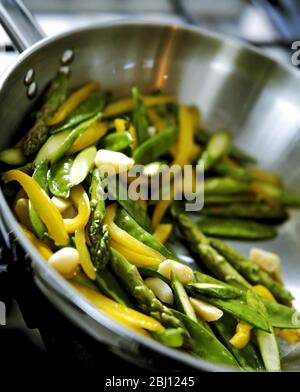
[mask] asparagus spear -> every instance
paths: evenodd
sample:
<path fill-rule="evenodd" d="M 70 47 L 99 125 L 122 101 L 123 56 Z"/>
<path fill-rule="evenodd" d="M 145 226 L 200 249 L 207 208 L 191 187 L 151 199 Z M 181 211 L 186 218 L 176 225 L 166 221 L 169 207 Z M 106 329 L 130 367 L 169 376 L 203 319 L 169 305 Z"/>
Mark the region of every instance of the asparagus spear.
<path fill-rule="evenodd" d="M 273 238 L 275 237 L 277 233 L 275 228 L 274 228 L 269 225 L 262 224 L 257 222 L 250 221 L 246 221 L 235 219 L 226 219 L 210 218 L 198 221 L 197 224 L 202 231 L 207 235 L 215 237 L 234 238 L 240 239 L 255 240 L 259 240 Z"/>
<path fill-rule="evenodd" d="M 42 108 L 37 112 L 35 124 L 29 131 L 25 137 L 23 143 L 23 151 L 26 156 L 28 156 L 36 152 L 46 140 L 48 135 L 48 127 L 46 123 L 48 119 L 52 116 L 57 109 L 66 98 L 67 93 L 69 85 L 67 75 L 61 72 L 59 72 L 56 77 L 51 83 L 43 104 Z"/>
<path fill-rule="evenodd" d="M 184 239 L 188 242 L 193 252 L 198 256 L 208 269 L 221 279 L 223 279 L 227 282 L 233 284 L 234 286 L 251 287 L 247 281 L 230 265 L 224 257 L 220 255 L 210 246 L 209 241 L 193 221 L 185 214 L 181 212 L 174 206 L 171 210 L 174 217 L 178 223 Z"/>
<path fill-rule="evenodd" d="M 92 261 L 98 271 L 102 270 L 106 265 L 111 256 L 110 247 L 109 235 L 108 230 L 106 225 L 103 225 L 103 221 L 105 214 L 105 204 L 103 195 L 102 184 L 102 179 L 101 175 L 97 169 L 93 172 L 90 190 L 89 189 L 90 198 L 91 214 L 89 226 L 89 233 L 91 245 L 90 248 L 90 252 Z"/>
<path fill-rule="evenodd" d="M 238 218 L 249 219 L 261 222 L 272 223 L 280 223 L 286 220 L 288 217 L 287 211 L 283 208 L 279 206 L 271 206 L 267 204 L 259 203 L 251 204 L 236 203 L 234 204 L 221 206 L 211 206 L 205 207 L 199 212 L 205 216 L 217 217 L 228 218 Z"/>
<path fill-rule="evenodd" d="M 205 196 L 210 195 L 238 195 L 246 193 L 250 191 L 248 182 L 244 181 L 237 180 L 229 177 L 222 177 L 220 178 L 209 178 L 204 181 L 204 190 Z"/>
<path fill-rule="evenodd" d="M 213 134 L 210 138 L 207 144 L 206 148 L 203 152 L 197 164 L 203 164 L 204 169 L 205 171 L 209 170 L 216 164 L 218 160 L 228 152 L 230 148 L 231 138 L 228 132 L 220 131 Z"/>
<path fill-rule="evenodd" d="M 231 265 L 237 270 L 249 281 L 253 284 L 261 284 L 267 287 L 271 291 L 275 298 L 282 302 L 286 301 L 290 301 L 294 298 L 289 291 L 280 285 L 271 278 L 267 273 L 263 271 L 257 266 L 252 263 L 243 255 L 229 245 L 222 241 L 217 239 L 211 239 L 211 245 L 230 262 Z"/>
<path fill-rule="evenodd" d="M 181 328 L 185 346 L 190 347 L 190 337 L 184 326 L 178 318 L 174 316 L 171 310 L 164 305 L 156 298 L 154 294 L 144 283 L 135 265 L 131 264 L 120 254 L 116 250 L 112 249 L 112 255 L 110 262 L 112 268 L 114 272 L 128 289 L 131 294 L 137 301 L 142 311 L 157 319 L 159 321 L 167 328 Z"/>
<path fill-rule="evenodd" d="M 231 145 L 229 153 L 229 156 L 234 159 L 242 163 L 255 163 L 256 159 L 250 155 L 240 148 L 234 145 Z M 202 144 L 206 145 L 210 138 L 210 133 L 201 129 L 196 134 L 196 140 L 201 144 Z"/>
<path fill-rule="evenodd" d="M 261 199 L 251 194 L 229 195 L 223 195 L 219 194 L 221 195 L 205 195 L 204 205 L 206 206 L 223 204 L 224 205 L 235 203 L 260 203 Z"/>
<path fill-rule="evenodd" d="M 133 124 L 137 132 L 138 138 L 139 143 L 142 143 L 148 139 L 149 139 L 149 135 L 148 128 L 149 125 L 143 100 L 141 95 L 137 87 L 133 87 L 131 91 L 132 97 L 134 103 L 133 118 Z"/>

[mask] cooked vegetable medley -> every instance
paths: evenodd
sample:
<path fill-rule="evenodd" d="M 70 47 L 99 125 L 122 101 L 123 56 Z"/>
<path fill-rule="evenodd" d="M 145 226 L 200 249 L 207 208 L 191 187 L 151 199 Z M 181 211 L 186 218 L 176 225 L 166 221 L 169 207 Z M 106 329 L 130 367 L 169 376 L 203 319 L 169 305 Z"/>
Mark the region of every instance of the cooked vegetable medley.
<path fill-rule="evenodd" d="M 116 101 L 94 81 L 70 93 L 68 76 L 59 73 L 50 84 L 41 106 L 29 117 L 27 133 L 12 147 L 0 152 L 3 188 L 24 233 L 45 260 L 93 305 L 126 327 L 162 344 L 218 364 L 250 371 L 264 370 L 277 371 L 281 369 L 278 339 L 284 339 L 292 345 L 300 340 L 300 318 L 291 304 L 293 296 L 283 284 L 279 256 L 255 247 L 249 256 L 240 253 L 221 238 L 257 241 L 276 237 L 276 226 L 288 219 L 287 207 L 300 207 L 300 195 L 284 187 L 279 176 L 254 165 L 255 159 L 233 144 L 232 136 L 226 129 L 210 133 L 203 129 L 200 113 L 195 107 L 178 104 L 176 98 L 158 92 L 143 96 L 136 85 L 131 89 L 131 97 Z M 204 169 L 204 208 L 193 214 L 185 212 L 185 200 L 174 201 L 179 185 L 174 175 L 169 199 L 162 198 L 164 184 L 159 183 L 157 199 L 132 199 L 129 194 L 130 183 L 139 176 L 129 177 L 127 184 L 119 180 L 136 165 L 143 165 L 142 179 L 147 181 L 159 175 L 167 166 L 201 165 Z M 173 248 L 176 239 L 184 244 L 198 266 L 196 271 L 182 262 L 180 253 Z M 193 173 L 189 180 L 189 187 L 193 190 L 195 177 Z"/>

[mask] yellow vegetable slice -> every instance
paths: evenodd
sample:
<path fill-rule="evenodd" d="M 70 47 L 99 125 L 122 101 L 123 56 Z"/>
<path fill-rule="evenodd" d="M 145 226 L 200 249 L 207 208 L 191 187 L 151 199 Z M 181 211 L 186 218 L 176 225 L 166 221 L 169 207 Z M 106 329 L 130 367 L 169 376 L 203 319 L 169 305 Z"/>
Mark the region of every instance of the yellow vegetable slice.
<path fill-rule="evenodd" d="M 142 255 L 157 260 L 162 261 L 166 258 L 155 250 L 144 244 L 136 239 L 125 231 L 118 227 L 114 222 L 114 217 L 115 219 L 117 204 L 113 204 L 107 207 L 105 216 L 104 223 L 108 225 L 109 233 L 112 240 L 126 248 L 127 248 L 142 256 Z"/>
<path fill-rule="evenodd" d="M 261 295 L 264 298 L 274 303 L 276 303 L 277 302 L 273 295 L 272 294 L 268 289 L 268 288 L 262 285 L 255 285 L 253 288 L 257 294 Z"/>
<path fill-rule="evenodd" d="M 100 293 L 95 291 L 91 289 L 76 283 L 71 284 L 85 297 L 95 306 L 99 309 L 103 311 L 112 317 L 117 318 L 121 321 L 122 319 L 125 323 L 129 323 L 137 327 L 146 329 L 150 331 L 161 331 L 165 329 L 158 321 L 151 317 L 134 310 L 116 302 L 108 298 Z"/>
<path fill-rule="evenodd" d="M 73 144 L 70 148 L 67 153 L 67 155 L 71 155 L 80 151 L 96 143 L 107 133 L 108 129 L 108 124 L 105 122 L 95 122 L 84 132 L 83 132 Z"/>
<path fill-rule="evenodd" d="M 69 114 L 73 111 L 87 98 L 89 94 L 99 88 L 99 84 L 96 82 L 92 82 L 87 84 L 73 93 L 67 99 L 58 109 L 51 119 L 47 120 L 47 125 L 52 126 L 57 124 L 64 120 Z"/>
<path fill-rule="evenodd" d="M 173 225 L 171 224 L 159 224 L 153 234 L 154 238 L 164 244 L 168 239 L 172 231 L 173 227 Z"/>
<path fill-rule="evenodd" d="M 161 262 L 161 260 L 156 258 L 150 257 L 136 252 L 131 249 L 124 246 L 112 240 L 111 243 L 112 248 L 113 248 L 123 255 L 129 262 L 135 265 L 144 266 L 158 266 Z"/>
<path fill-rule="evenodd" d="M 117 116 L 119 115 L 130 111 L 133 110 L 134 106 L 133 100 L 130 98 L 126 98 L 128 99 L 122 99 L 112 103 L 108 105 L 107 106 L 104 112 L 104 116 L 106 117 Z M 172 96 L 156 95 L 150 96 L 152 95 L 148 96 L 144 96 L 143 98 L 144 104 L 147 108 L 148 107 L 169 103 L 176 102 L 176 98 Z"/>
<path fill-rule="evenodd" d="M 78 213 L 74 218 L 67 218 L 63 220 L 64 225 L 65 229 L 68 233 L 74 233 L 76 229 L 84 228 L 88 222 L 90 214 L 90 205 L 88 196 L 84 189 L 81 185 L 76 185 L 78 186 L 73 187 L 70 194 L 70 198 L 77 209 Z"/>
<path fill-rule="evenodd" d="M 25 235 L 36 248 L 45 259 L 48 260 L 51 256 L 53 253 L 50 248 L 37 238 L 36 238 L 34 234 L 25 227 L 21 225 L 23 231 Z"/>
<path fill-rule="evenodd" d="M 85 232 L 84 228 L 80 228 L 76 230 L 75 231 L 75 245 L 80 257 L 79 262 L 82 268 L 85 273 L 91 280 L 95 280 L 96 279 L 96 275 L 94 266 L 91 260 L 89 252 L 86 243 L 86 239 Z"/>
<path fill-rule="evenodd" d="M 57 245 L 65 245 L 68 243 L 69 239 L 67 232 L 64 225 L 64 222 L 57 208 L 53 204 L 48 196 L 35 180 L 28 175 L 19 170 L 11 170 L 3 174 L 3 182 L 18 181 L 23 188 L 32 202 L 35 208 L 41 219 L 46 226 L 50 235 L 54 240 Z"/>
<path fill-rule="evenodd" d="M 127 131 L 126 130 L 126 120 L 119 118 L 118 118 L 114 120 L 114 124 L 117 132 L 119 133 Z M 133 149 L 136 148 L 137 144 L 137 136 L 136 131 L 133 125 L 131 123 L 128 130 L 132 138 L 132 147 Z"/>

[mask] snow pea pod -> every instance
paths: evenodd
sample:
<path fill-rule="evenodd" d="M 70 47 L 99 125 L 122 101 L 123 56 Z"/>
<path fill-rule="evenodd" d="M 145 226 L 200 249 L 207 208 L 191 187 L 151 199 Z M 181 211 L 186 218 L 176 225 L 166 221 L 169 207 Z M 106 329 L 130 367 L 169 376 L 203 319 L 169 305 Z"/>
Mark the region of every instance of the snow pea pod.
<path fill-rule="evenodd" d="M 53 134 L 60 132 L 75 126 L 84 121 L 94 116 L 98 113 L 102 112 L 106 103 L 107 93 L 103 91 L 94 91 L 87 97 L 85 101 L 78 106 L 66 119 L 50 130 L 50 133 Z"/>
<path fill-rule="evenodd" d="M 177 260 L 178 259 L 175 253 L 153 237 L 150 233 L 143 229 L 127 212 L 124 208 L 119 208 L 116 216 L 115 223 L 121 228 L 127 232 L 132 236 L 141 242 L 148 246 L 157 251 L 167 258 L 173 259 Z"/>
<path fill-rule="evenodd" d="M 214 329 L 221 339 L 223 343 L 232 354 L 243 369 L 249 371 L 258 371 L 265 370 L 261 359 L 254 345 L 250 341 L 243 349 L 238 349 L 233 346 L 229 341 L 235 333 L 236 325 L 236 320 L 228 314 L 224 314 L 220 320 L 213 322 Z"/>
<path fill-rule="evenodd" d="M 51 192 L 54 196 L 65 198 L 68 198 L 70 194 L 71 183 L 70 180 L 70 174 L 73 162 L 73 158 L 69 157 L 64 157 L 59 160 L 53 164 L 52 164 L 48 174 L 48 185 Z"/>
<path fill-rule="evenodd" d="M 180 312 L 173 310 L 174 315 L 182 322 L 188 331 L 191 337 L 192 345 L 192 353 L 198 357 L 211 362 L 231 367 L 236 366 L 238 367 L 238 364 L 233 356 L 221 342 L 208 330 L 199 323 L 196 322 Z"/>
<path fill-rule="evenodd" d="M 144 104 L 143 99 L 137 87 L 133 87 L 131 91 L 133 101 L 134 105 L 133 114 L 133 123 L 134 127 L 137 132 L 138 140 L 139 143 L 142 143 L 150 137 L 148 130 L 149 124 L 146 113 L 145 105 Z"/>
<path fill-rule="evenodd" d="M 133 138 L 129 132 L 123 131 L 125 132 L 119 133 L 113 133 L 108 135 L 100 141 L 100 148 L 109 150 L 114 151 L 121 151 L 131 146 L 133 142 Z"/>
<path fill-rule="evenodd" d="M 147 164 L 154 161 L 158 158 L 167 153 L 174 144 L 176 143 L 178 134 L 178 128 L 174 127 L 171 127 L 153 136 L 137 147 L 134 152 L 133 157 L 136 163 Z"/>

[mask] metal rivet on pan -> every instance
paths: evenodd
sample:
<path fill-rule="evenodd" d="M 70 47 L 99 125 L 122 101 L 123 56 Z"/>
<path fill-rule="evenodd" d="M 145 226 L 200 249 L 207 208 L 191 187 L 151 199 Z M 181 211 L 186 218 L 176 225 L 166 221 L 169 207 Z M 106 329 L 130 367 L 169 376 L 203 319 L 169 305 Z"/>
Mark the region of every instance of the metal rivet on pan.
<path fill-rule="evenodd" d="M 64 65 L 70 64 L 73 60 L 74 56 L 74 51 L 72 49 L 69 49 L 65 50 L 61 58 L 61 63 Z"/>
<path fill-rule="evenodd" d="M 33 99 L 37 93 L 37 84 L 34 80 L 28 87 L 27 90 L 27 94 L 28 98 Z"/>
<path fill-rule="evenodd" d="M 35 73 L 34 69 L 30 68 L 26 73 L 24 79 L 24 83 L 25 85 L 29 85 L 34 81 Z"/>

